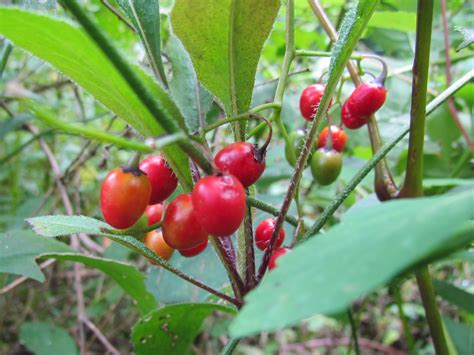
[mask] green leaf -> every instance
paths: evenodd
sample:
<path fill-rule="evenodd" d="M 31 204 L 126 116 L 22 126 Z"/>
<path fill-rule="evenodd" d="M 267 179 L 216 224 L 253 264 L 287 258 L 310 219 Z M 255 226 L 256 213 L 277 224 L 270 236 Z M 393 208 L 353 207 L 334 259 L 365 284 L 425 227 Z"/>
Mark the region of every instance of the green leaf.
<path fill-rule="evenodd" d="M 380 11 L 374 13 L 368 25 L 370 27 L 384 28 L 385 29 L 402 31 L 403 32 L 416 32 L 416 12 L 392 11 Z"/>
<path fill-rule="evenodd" d="M 0 235 L 0 272 L 20 274 L 40 281 L 44 281 L 44 276 L 41 272 L 36 263 L 36 258 L 52 258 L 58 260 L 65 260 L 78 262 L 102 271 L 113 279 L 129 296 L 133 298 L 141 314 L 145 314 L 156 308 L 156 302 L 152 294 L 148 292 L 145 286 L 145 277 L 135 266 L 113 260 L 86 256 L 75 252 L 65 244 L 54 240 L 39 237 L 34 235 L 29 231 L 18 231 Z"/>
<path fill-rule="evenodd" d="M 340 312 L 349 306 L 356 299 L 384 285 L 396 276 L 465 245 L 474 238 L 470 230 L 459 232 L 460 228 L 469 220 L 474 218 L 473 206 L 474 190 L 440 197 L 399 200 L 384 203 L 378 206 L 354 209 L 353 213 L 348 213 L 341 223 L 319 237 L 311 238 L 295 248 L 292 252 L 280 258 L 278 267 L 265 276 L 260 285 L 246 296 L 246 304 L 231 326 L 231 336 L 242 337 L 262 331 L 272 331 L 296 323 L 315 314 L 332 314 Z"/>
<path fill-rule="evenodd" d="M 132 22 L 141 39 L 151 64 L 154 73 L 160 78 L 163 83 L 167 83 L 166 75 L 165 73 L 161 56 L 161 45 L 160 22 L 160 8 L 158 0 L 141 1 L 121 0 L 117 0 L 118 4 L 125 12 Z"/>
<path fill-rule="evenodd" d="M 78 354 L 78 350 L 73 339 L 67 331 L 57 326 L 42 322 L 26 322 L 21 325 L 19 337 L 21 343 L 27 347 L 32 352 L 36 355 L 62 355 L 67 354 L 73 355 Z"/>
<path fill-rule="evenodd" d="M 63 260 L 79 262 L 85 265 L 102 271 L 114 280 L 133 300 L 142 315 L 146 314 L 156 308 L 157 304 L 152 294 L 148 292 L 145 286 L 145 276 L 138 270 L 136 266 L 120 262 L 113 260 L 94 257 L 89 257 L 84 255 L 71 253 L 65 254 L 51 254 L 49 253 L 42 256 L 42 258 L 52 258 L 58 260 Z"/>
<path fill-rule="evenodd" d="M 443 321 L 455 346 L 457 350 L 459 355 L 470 354 L 474 353 L 474 323 L 466 324 L 460 323 L 446 317 L 443 317 Z"/>
<path fill-rule="evenodd" d="M 180 39 L 190 55 L 200 81 L 217 97 L 221 100 L 228 114 L 247 111 L 250 105 L 257 66 L 264 43 L 270 32 L 280 6 L 280 0 L 224 0 L 220 1 L 206 0 L 177 0 L 171 13 L 171 20 L 174 32 Z"/>
<path fill-rule="evenodd" d="M 170 92 L 185 118 L 186 125 L 192 133 L 199 130 L 201 119 L 204 123 L 206 114 L 211 107 L 213 100 L 213 96 L 199 83 L 190 58 L 179 39 L 175 36 L 171 34 L 170 41 L 170 50 L 169 55 L 173 68 L 173 78 L 170 84 Z"/>
<path fill-rule="evenodd" d="M 474 314 L 474 295 L 463 290 L 449 283 L 442 281 L 434 279 L 433 283 L 436 293 L 450 303 L 459 307 L 465 310 L 470 313 Z"/>
<path fill-rule="evenodd" d="M 43 282 L 45 279 L 35 260 L 39 255 L 50 252 L 72 252 L 71 248 L 65 244 L 57 241 L 37 237 L 31 231 L 23 230 L 14 230 L 0 234 L 0 273 L 10 273 L 29 277 L 38 281 Z"/>
<path fill-rule="evenodd" d="M 133 328 L 132 336 L 132 340 L 135 350 L 138 355 L 147 354 L 159 355 L 176 354 L 186 354 L 190 345 L 194 340 L 201 328 L 203 322 L 212 312 L 217 311 L 223 312 L 231 314 L 235 314 L 235 309 L 221 305 L 201 303 L 189 303 L 169 306 L 152 312 L 137 322 Z"/>
<path fill-rule="evenodd" d="M 11 7 L 0 7 L 0 35 L 7 37 L 16 45 L 30 52 L 41 59 L 49 63 L 94 96 L 97 100 L 128 123 L 144 136 L 157 136 L 166 133 L 157 120 L 152 116 L 120 74 L 102 52 L 83 30 L 65 21 L 40 14 L 26 11 Z M 145 73 L 137 68 L 137 73 L 142 78 L 165 113 L 177 121 L 182 127 L 184 120 L 176 106 L 165 91 Z M 165 156 L 181 182 L 191 187 L 192 185 L 187 156 L 175 144 L 163 149 Z"/>

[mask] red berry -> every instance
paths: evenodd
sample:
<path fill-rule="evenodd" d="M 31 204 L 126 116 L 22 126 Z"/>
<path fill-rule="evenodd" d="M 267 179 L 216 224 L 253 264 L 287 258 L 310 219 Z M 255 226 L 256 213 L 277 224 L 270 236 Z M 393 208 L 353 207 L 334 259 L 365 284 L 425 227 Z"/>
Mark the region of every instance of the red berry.
<path fill-rule="evenodd" d="M 236 142 L 225 147 L 215 156 L 214 161 L 218 169 L 223 173 L 227 173 L 233 175 L 241 182 L 244 187 L 248 187 L 257 181 L 263 173 L 265 166 L 265 157 L 258 157 L 258 153 L 257 149 L 253 144 L 246 142 Z"/>
<path fill-rule="evenodd" d="M 339 127 L 331 124 L 331 130 L 332 148 L 339 152 L 343 151 L 347 140 L 347 136 L 345 132 Z M 329 132 L 329 128 L 325 127 L 321 132 L 319 136 L 318 143 L 318 148 L 325 147 L 327 142 Z"/>
<path fill-rule="evenodd" d="M 276 221 L 272 218 L 269 218 L 262 221 L 257 227 L 255 235 L 256 246 L 261 250 L 265 250 L 269 243 L 272 235 L 275 229 L 275 225 Z M 285 231 L 282 227 L 279 232 L 276 244 L 276 248 L 279 248 L 282 244 L 284 240 L 285 236 Z"/>
<path fill-rule="evenodd" d="M 348 101 L 347 101 L 343 104 L 341 112 L 341 118 L 342 124 L 344 124 L 347 128 L 352 129 L 357 129 L 361 127 L 367 123 L 368 118 L 355 115 L 350 112 L 348 108 Z"/>
<path fill-rule="evenodd" d="M 129 171 L 123 168 L 116 168 L 109 173 L 102 184 L 100 196 L 100 204 L 103 215 L 106 222 L 113 227 L 119 229 L 125 229 L 130 227 L 136 223 L 144 212 L 149 201 L 151 193 L 151 188 L 150 183 L 145 175 L 137 169 Z"/>
<path fill-rule="evenodd" d="M 210 234 L 217 236 L 227 236 L 231 235 L 238 229 L 244 218 L 246 205 L 246 197 L 244 188 L 237 178 L 231 175 L 219 175 L 217 176 L 208 176 L 201 179 L 195 186 L 192 193 L 192 199 L 194 208 L 200 224 Z"/>
<path fill-rule="evenodd" d="M 201 226 L 199 222 L 194 208 L 193 207 L 192 199 L 190 194 L 181 194 L 174 199 L 168 206 L 165 212 L 162 228 L 164 238 L 167 244 L 176 249 L 187 249 L 192 248 L 202 243 L 207 240 L 208 234 Z"/>
<path fill-rule="evenodd" d="M 370 115 L 374 113 L 381 108 L 385 101 L 387 92 L 384 86 L 379 83 L 375 82 L 371 82 L 367 83 L 363 83 L 357 87 L 348 99 L 348 108 L 351 113 L 355 116 L 365 117 Z"/>
<path fill-rule="evenodd" d="M 316 112 L 320 102 L 325 90 L 325 85 L 319 84 L 314 84 L 309 86 L 304 89 L 301 95 L 299 104 L 301 113 L 304 118 L 309 121 L 312 121 Z M 331 105 L 332 99 L 329 104 L 328 109 Z"/>
<path fill-rule="evenodd" d="M 140 170 L 146 173 L 152 188 L 152 192 L 149 204 L 153 205 L 162 202 L 172 194 L 177 187 L 178 181 L 172 170 L 170 168 L 164 158 L 160 155 L 146 157 L 139 165 Z"/>
<path fill-rule="evenodd" d="M 179 250 L 180 254 L 185 257 L 192 257 L 197 255 L 203 252 L 206 248 L 208 244 L 208 239 L 205 240 L 205 241 L 198 245 L 192 248 L 181 250 Z"/>
<path fill-rule="evenodd" d="M 148 226 L 150 226 L 157 223 L 161 221 L 163 213 L 164 206 L 163 202 L 158 204 L 152 205 L 147 206 L 145 213 L 148 221 Z"/>
<path fill-rule="evenodd" d="M 144 244 L 156 254 L 162 258 L 166 260 L 170 259 L 174 251 L 174 249 L 168 245 L 164 239 L 161 231 L 154 230 L 146 234 L 144 240 Z M 149 262 L 156 265 L 156 262 L 149 258 Z"/>
<path fill-rule="evenodd" d="M 277 249 L 272 255 L 271 255 L 268 266 L 269 270 L 270 270 L 274 269 L 277 265 L 277 259 L 283 255 L 287 254 L 287 253 L 291 252 L 291 249 L 285 247 Z"/>

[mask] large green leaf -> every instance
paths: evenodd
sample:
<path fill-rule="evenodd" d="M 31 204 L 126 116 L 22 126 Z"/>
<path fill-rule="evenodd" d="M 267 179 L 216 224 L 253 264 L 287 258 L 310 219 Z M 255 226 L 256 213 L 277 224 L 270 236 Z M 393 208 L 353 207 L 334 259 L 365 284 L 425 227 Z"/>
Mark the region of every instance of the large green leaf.
<path fill-rule="evenodd" d="M 392 30 L 396 30 L 404 32 L 416 32 L 416 12 L 392 11 L 379 11 L 374 13 L 368 25 L 370 27 L 374 27 L 387 29 Z"/>
<path fill-rule="evenodd" d="M 161 57 L 160 11 L 159 1 L 157 0 L 140 1 L 124 0 L 117 0 L 118 3 L 130 19 L 132 22 L 141 39 L 148 56 L 151 65 L 155 74 L 161 78 L 162 82 L 166 83 L 167 81 Z"/>
<path fill-rule="evenodd" d="M 474 323 L 466 324 L 455 321 L 447 317 L 443 317 L 443 321 L 446 327 L 459 355 L 463 355 L 474 354 Z"/>
<path fill-rule="evenodd" d="M 34 235 L 29 231 L 19 231 L 0 235 L 0 272 L 24 275 L 39 281 L 44 281 L 44 276 L 39 269 L 36 263 L 36 258 L 49 258 L 79 262 L 90 267 L 100 270 L 113 279 L 128 295 L 134 299 L 141 314 L 145 314 L 156 308 L 156 302 L 152 294 L 148 292 L 145 286 L 145 277 L 135 266 L 113 260 L 86 256 L 75 252 L 65 244 L 54 240 L 39 237 Z"/>
<path fill-rule="evenodd" d="M 152 116 L 119 73 L 103 53 L 82 29 L 63 20 L 14 8 L 0 7 L 0 35 L 7 37 L 16 45 L 30 52 L 34 55 L 49 63 L 86 90 L 105 106 L 126 121 L 140 133 L 146 136 L 156 136 L 166 133 L 157 120 Z M 167 116 L 181 123 L 183 119 L 179 111 L 167 93 L 144 72 L 137 68 L 137 73 L 143 80 L 156 99 L 162 110 Z M 175 144 L 163 149 L 167 159 L 181 181 L 191 186 L 191 180 L 187 157 Z"/>
<path fill-rule="evenodd" d="M 154 311 L 143 318 L 133 327 L 132 340 L 135 350 L 138 355 L 148 354 L 153 355 L 182 354 L 186 354 L 190 345 L 193 341 L 201 328 L 203 321 L 209 316 L 211 312 L 217 311 L 234 314 L 235 310 L 232 308 L 220 305 L 201 303 L 190 303 L 168 306 Z"/>
<path fill-rule="evenodd" d="M 398 275 L 466 244 L 474 238 L 470 230 L 459 233 L 460 228 L 469 220 L 474 218 L 474 190 L 461 193 L 439 197 L 392 201 L 371 207 L 355 209 L 341 223 L 322 235 L 308 240 L 295 248 L 293 252 L 280 258 L 278 267 L 267 275 L 259 286 L 246 297 L 246 304 L 239 315 L 231 326 L 231 335 L 240 337 L 263 331 L 275 330 L 298 322 L 315 314 L 332 314 L 342 311 L 354 300 L 380 287 Z"/>
<path fill-rule="evenodd" d="M 199 129 L 201 120 L 205 123 L 205 116 L 211 107 L 213 100 L 213 96 L 199 83 L 190 58 L 179 39 L 175 35 L 171 35 L 170 40 L 170 48 L 169 55 L 173 68 L 173 78 L 170 84 L 170 92 L 176 102 L 185 118 L 186 124 L 190 131 L 194 132 Z"/>
<path fill-rule="evenodd" d="M 248 110 L 251 100 L 257 66 L 264 43 L 270 32 L 280 5 L 280 0 L 223 0 L 219 1 L 207 0 L 176 0 L 171 16 L 171 20 L 174 32 L 180 39 L 189 53 L 193 62 L 199 79 L 211 92 L 221 100 L 228 114 L 236 111 L 243 112 Z"/>
<path fill-rule="evenodd" d="M 72 252 L 73 250 L 65 244 L 54 240 L 39 238 L 30 231 L 26 230 L 14 230 L 0 234 L 0 272 L 16 274 L 29 277 L 38 281 L 43 282 L 45 279 L 43 274 L 37 265 L 35 260 L 39 255 L 50 252 Z"/>
<path fill-rule="evenodd" d="M 26 322 L 21 325 L 19 337 L 21 343 L 36 355 L 65 355 L 63 354 L 73 355 L 78 354 L 78 350 L 72 337 L 64 329 L 57 326 L 42 322 Z"/>

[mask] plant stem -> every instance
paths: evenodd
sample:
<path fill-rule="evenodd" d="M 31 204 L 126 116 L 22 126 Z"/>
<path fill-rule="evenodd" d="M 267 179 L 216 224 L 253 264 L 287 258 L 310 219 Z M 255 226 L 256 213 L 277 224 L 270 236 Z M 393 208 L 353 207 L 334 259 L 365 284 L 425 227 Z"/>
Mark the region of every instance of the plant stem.
<path fill-rule="evenodd" d="M 251 109 L 250 110 L 249 112 L 253 113 L 257 113 L 263 110 L 270 109 L 270 108 L 275 109 L 281 109 L 281 103 L 271 102 L 272 103 L 268 103 L 260 105 L 259 105 Z"/>
<path fill-rule="evenodd" d="M 398 284 L 391 287 L 392 291 L 398 310 L 400 319 L 402 323 L 403 331 L 410 354 L 414 355 L 418 353 L 415 347 L 415 342 L 411 333 L 407 318 L 404 312 L 403 307 L 403 302 L 401 294 L 401 286 L 402 285 Z"/>
<path fill-rule="evenodd" d="M 416 278 L 427 320 L 430 330 L 431 335 L 436 352 L 437 355 L 448 355 L 449 353 L 446 339 L 440 314 L 436 303 L 434 290 L 429 272 L 428 267 L 424 265 L 416 274 Z"/>
<path fill-rule="evenodd" d="M 120 73 L 143 104 L 152 115 L 164 129 L 168 133 L 176 133 L 180 132 L 174 121 L 160 108 L 155 99 L 150 93 L 135 73 L 130 65 L 125 61 L 112 43 L 90 17 L 75 0 L 68 0 L 70 1 L 60 0 L 65 8 L 69 9 L 74 16 L 91 38 L 97 45 Z M 213 173 L 214 169 L 212 164 L 200 150 L 191 143 L 191 140 L 184 140 L 178 144 L 205 172 L 209 174 Z"/>
<path fill-rule="evenodd" d="M 211 236 L 210 240 L 220 260 L 224 266 L 226 270 L 233 289 L 235 295 L 238 300 L 242 300 L 244 294 L 245 288 L 244 284 L 241 277 L 237 271 L 236 264 L 236 260 L 235 253 L 232 242 L 229 237 L 219 237 Z"/>
<path fill-rule="evenodd" d="M 9 41 L 5 40 L 4 50 L 3 51 L 1 56 L 0 65 L 0 80 L 2 77 L 2 75 L 7 63 L 9 57 L 13 48 L 12 44 Z"/>
<path fill-rule="evenodd" d="M 235 349 L 238 344 L 240 340 L 239 338 L 232 338 L 234 339 L 229 339 L 228 343 L 225 346 L 221 353 L 221 355 L 231 355 Z"/>
<path fill-rule="evenodd" d="M 355 351 L 356 355 L 360 355 L 360 350 L 357 332 L 357 326 L 354 319 L 351 308 L 347 310 L 347 314 L 350 324 L 351 330 L 351 334 L 354 344 Z"/>
<path fill-rule="evenodd" d="M 425 130 L 427 87 L 428 82 L 431 36 L 434 0 L 418 0 L 417 17 L 415 59 L 413 69 L 412 99 L 409 142 L 406 174 L 404 184 L 400 194 L 402 198 L 418 197 L 423 195 L 422 183 L 423 179 L 423 153 Z M 416 272 L 417 282 L 434 346 L 437 354 L 449 354 L 446 338 L 443 329 L 441 318 L 435 299 L 435 295 L 427 265 Z"/>
<path fill-rule="evenodd" d="M 295 51 L 295 57 L 330 57 L 332 56 L 332 52 L 324 51 L 314 51 L 302 49 L 298 49 L 296 50 Z M 364 54 L 352 54 L 350 58 L 354 60 L 360 61 L 364 58 Z"/>
<path fill-rule="evenodd" d="M 357 173 L 351 180 L 344 189 L 344 190 L 337 194 L 330 205 L 326 207 L 314 224 L 312 225 L 303 238 L 304 239 L 316 234 L 324 225 L 342 203 L 362 180 L 377 164 L 409 131 L 408 127 L 379 149 L 367 163 Z M 426 115 L 430 114 L 471 80 L 474 78 L 474 70 L 471 70 L 441 93 L 426 106 Z"/>
<path fill-rule="evenodd" d="M 398 196 L 398 189 L 394 182 L 385 159 L 382 159 L 376 167 L 375 170 L 375 192 L 380 200 L 386 200 Z M 325 31 L 333 42 L 337 40 L 338 36 L 337 32 L 323 8 L 319 2 L 319 0 L 308 0 L 310 5 Z M 373 154 L 382 147 L 382 143 L 376 120 L 374 115 L 371 115 L 368 122 L 368 128 Z M 357 67 L 349 60 L 347 64 L 347 69 L 355 86 L 361 85 L 361 81 L 359 77 Z"/>
<path fill-rule="evenodd" d="M 271 205 L 264 202 L 255 198 L 248 196 L 247 197 L 247 203 L 252 206 L 263 211 L 271 214 L 274 216 L 278 216 L 278 215 L 280 211 L 276 208 Z M 286 215 L 285 220 L 292 225 L 296 227 L 298 224 L 298 218 L 295 217 L 290 215 Z"/>

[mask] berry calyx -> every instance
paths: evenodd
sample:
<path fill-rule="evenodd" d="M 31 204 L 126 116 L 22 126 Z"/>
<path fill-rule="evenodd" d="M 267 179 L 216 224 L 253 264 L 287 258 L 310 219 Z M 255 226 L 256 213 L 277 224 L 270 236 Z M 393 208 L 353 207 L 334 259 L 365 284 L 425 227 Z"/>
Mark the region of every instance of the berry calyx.
<path fill-rule="evenodd" d="M 160 204 L 151 205 L 147 206 L 145 212 L 146 218 L 147 216 L 148 226 L 150 226 L 156 224 L 161 221 L 163 213 L 164 208 L 164 204 L 162 203 L 158 203 Z"/>
<path fill-rule="evenodd" d="M 322 84 L 314 84 L 305 88 L 302 93 L 300 99 L 299 103 L 300 111 L 302 115 L 305 119 L 309 121 L 313 121 L 316 112 L 326 87 Z M 328 109 L 331 106 L 332 100 L 329 104 Z"/>
<path fill-rule="evenodd" d="M 150 199 L 151 193 L 151 185 L 146 175 L 137 168 L 126 167 L 113 169 L 106 177 L 101 187 L 100 198 L 100 204 L 103 215 L 106 222 L 113 227 L 119 229 L 125 229 L 134 225 L 144 213 Z"/>
<path fill-rule="evenodd" d="M 234 176 L 241 182 L 244 187 L 247 187 L 255 183 L 263 173 L 265 168 L 265 153 L 261 154 L 255 145 L 247 142 L 236 142 L 225 147 L 215 156 L 214 163 L 221 172 L 230 174 Z"/>
<path fill-rule="evenodd" d="M 208 244 L 208 239 L 205 239 L 207 240 L 198 245 L 192 248 L 181 250 L 179 250 L 180 254 L 185 257 L 192 257 L 197 255 L 203 252 L 206 248 Z"/>
<path fill-rule="evenodd" d="M 347 136 L 345 132 L 339 127 L 331 124 L 331 138 L 332 148 L 339 152 L 343 151 L 347 140 Z M 317 143 L 318 148 L 322 148 L 326 146 L 328 139 L 329 132 L 329 128 L 325 127 L 321 132 L 318 139 L 318 145 Z"/>
<path fill-rule="evenodd" d="M 387 92 L 385 87 L 380 83 L 376 81 L 372 81 L 372 82 L 360 84 L 353 92 L 347 101 L 349 111 L 352 115 L 362 117 L 367 117 L 371 115 L 381 108 L 385 101 Z"/>
<path fill-rule="evenodd" d="M 256 230 L 255 237 L 256 246 L 261 250 L 265 250 L 267 248 L 275 228 L 276 221 L 272 218 L 268 218 L 259 223 Z M 285 231 L 282 227 L 279 232 L 276 244 L 276 248 L 279 248 L 282 244 L 284 240 L 285 236 Z"/>
<path fill-rule="evenodd" d="M 244 188 L 238 179 L 232 175 L 224 174 L 225 175 L 208 176 L 201 179 L 195 186 L 192 193 L 192 201 L 197 219 L 204 230 L 213 235 L 218 236 L 230 236 L 238 229 L 244 218 L 246 205 L 246 197 Z"/>
<path fill-rule="evenodd" d="M 277 266 L 277 260 L 282 256 L 291 252 L 291 249 L 285 247 L 277 249 L 272 255 L 271 255 L 268 266 L 269 270 L 272 270 L 276 268 Z"/>
<path fill-rule="evenodd" d="M 311 161 L 311 171 L 314 178 L 319 184 L 324 186 L 332 183 L 336 180 L 340 173 L 342 168 L 342 158 L 340 153 L 335 150 L 326 150 L 325 148 L 321 148 L 316 151 L 313 155 Z"/>
<path fill-rule="evenodd" d="M 161 231 L 155 230 L 147 233 L 144 239 L 144 244 L 157 255 L 166 260 L 170 259 L 174 251 L 174 249 L 168 245 L 164 239 Z M 153 260 L 149 258 L 149 262 L 156 265 L 157 263 Z"/>
<path fill-rule="evenodd" d="M 343 125 L 350 129 L 357 129 L 361 127 L 367 123 L 368 121 L 368 117 L 364 117 L 356 115 L 353 114 L 348 108 L 348 101 L 347 101 L 343 104 L 341 112 L 341 121 Z"/>
<path fill-rule="evenodd" d="M 298 129 L 290 134 L 289 137 L 289 141 L 293 150 L 295 154 L 295 158 L 297 159 L 300 154 L 305 142 L 305 131 L 302 129 Z M 295 166 L 296 164 L 296 160 L 292 158 L 291 154 L 290 153 L 290 145 L 285 145 L 285 155 L 286 159 L 291 166 Z"/>
<path fill-rule="evenodd" d="M 208 233 L 201 227 L 190 194 L 181 194 L 174 199 L 168 206 L 165 212 L 162 225 L 163 237 L 167 244 L 176 249 L 187 249 L 192 248 L 206 241 L 208 237 Z"/>
<path fill-rule="evenodd" d="M 140 162 L 139 167 L 147 176 L 150 182 L 152 189 L 149 205 L 153 205 L 162 202 L 172 194 L 177 187 L 178 181 L 175 175 L 164 158 L 160 155 L 146 157 L 144 160 Z"/>

